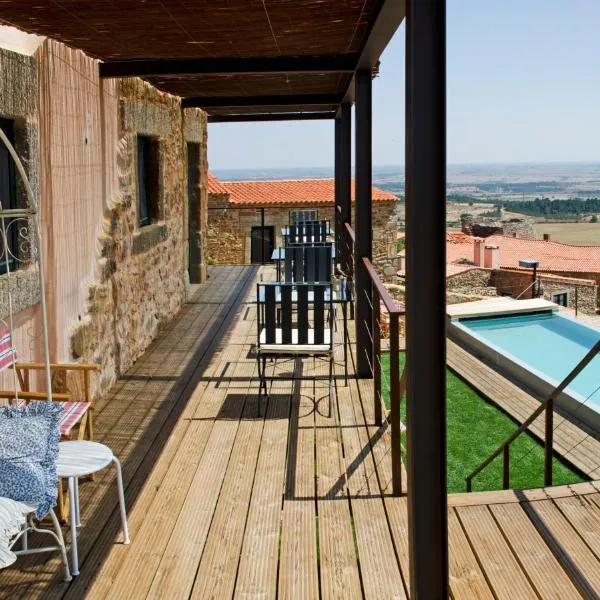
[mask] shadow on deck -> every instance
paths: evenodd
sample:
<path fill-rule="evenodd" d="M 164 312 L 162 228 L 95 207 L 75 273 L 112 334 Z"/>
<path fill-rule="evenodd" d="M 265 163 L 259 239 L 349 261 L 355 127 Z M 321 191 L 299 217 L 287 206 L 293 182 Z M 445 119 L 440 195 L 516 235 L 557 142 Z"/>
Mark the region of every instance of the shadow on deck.
<path fill-rule="evenodd" d="M 0 574 L 0 596 L 15 598 L 174 598 L 288 597 L 299 598 L 408 598 L 408 524 L 405 498 L 392 497 L 389 429 L 373 426 L 372 382 L 353 378 L 344 386 L 341 350 L 336 357 L 336 399 L 331 416 L 327 414 L 327 397 L 326 364 L 311 359 L 268 363 L 272 375 L 292 377 L 270 379 L 270 393 L 257 417 L 258 385 L 253 347 L 256 337 L 253 301 L 258 269 L 251 267 L 220 267 L 212 270 L 210 282 L 199 286 L 184 309 L 97 409 L 97 438 L 111 446 L 123 461 L 132 545 L 121 545 L 113 472 L 108 471 L 81 485 L 82 527 L 80 534 L 81 575 L 69 585 L 61 582 L 57 559 L 22 560 Z M 450 576 L 453 598 L 599 597 L 600 591 L 600 495 L 592 482 L 563 488 L 452 495 L 449 499 Z"/>

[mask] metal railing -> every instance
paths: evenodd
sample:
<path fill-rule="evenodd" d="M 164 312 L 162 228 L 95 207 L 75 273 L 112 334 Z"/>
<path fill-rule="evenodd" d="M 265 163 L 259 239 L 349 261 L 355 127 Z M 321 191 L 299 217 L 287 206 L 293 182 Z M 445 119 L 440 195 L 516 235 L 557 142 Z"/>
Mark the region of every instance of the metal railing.
<path fill-rule="evenodd" d="M 389 316 L 389 377 L 390 411 L 385 415 L 391 426 L 392 487 L 394 496 L 402 494 L 402 484 L 401 403 L 406 388 L 405 371 L 400 373 L 399 322 L 400 316 L 405 314 L 404 307 L 396 302 L 385 287 L 371 262 L 368 258 L 362 258 L 363 264 L 369 275 L 371 282 L 373 303 L 372 310 L 371 338 L 373 342 L 373 355 L 371 363 L 374 383 L 374 417 L 376 425 L 383 425 L 384 400 L 382 394 L 381 340 L 383 331 L 381 316 L 381 303 L 385 306 Z"/>
<path fill-rule="evenodd" d="M 373 355 L 369 357 L 373 382 L 374 421 L 377 426 L 383 425 L 385 412 L 385 420 L 390 423 L 391 435 L 391 449 L 392 493 L 397 496 L 402 494 L 402 447 L 401 402 L 406 386 L 406 370 L 400 373 L 400 324 L 405 312 L 404 306 L 396 301 L 385 287 L 377 272 L 368 258 L 363 258 L 362 263 L 370 278 L 372 295 L 372 323 L 364 323 L 373 344 Z M 349 222 L 343 222 L 340 234 L 340 268 L 352 286 L 356 266 L 354 262 L 354 249 L 355 233 Z M 390 410 L 386 412 L 382 389 L 383 376 L 381 358 L 381 339 L 389 336 L 390 343 L 389 356 L 389 384 Z M 389 327 L 384 327 L 381 314 L 381 304 L 383 304 L 389 316 Z M 354 306 L 351 302 L 351 318 L 354 318 Z M 341 218 L 341 209 L 338 205 L 337 216 Z M 353 291 L 353 299 L 359 293 Z"/>
<path fill-rule="evenodd" d="M 502 453 L 503 459 L 503 489 L 508 489 L 510 485 L 510 445 L 545 411 L 545 433 L 544 448 L 545 452 L 544 465 L 544 485 L 548 486 L 552 485 L 553 438 L 554 432 L 553 420 L 554 412 L 554 401 L 591 361 L 600 351 L 600 341 L 598 341 L 575 367 L 529 417 L 485 460 L 465 478 L 467 492 L 472 492 L 472 479 Z"/>

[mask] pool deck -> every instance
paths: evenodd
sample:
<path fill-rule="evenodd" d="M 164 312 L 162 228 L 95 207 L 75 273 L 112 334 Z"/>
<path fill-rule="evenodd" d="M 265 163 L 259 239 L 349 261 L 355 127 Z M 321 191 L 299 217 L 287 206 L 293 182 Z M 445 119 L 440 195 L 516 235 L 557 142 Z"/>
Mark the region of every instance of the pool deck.
<path fill-rule="evenodd" d="M 452 320 L 464 318 L 483 317 L 491 317 L 503 315 L 520 314 L 545 310 L 550 310 L 557 311 L 559 308 L 556 304 L 540 298 L 518 300 L 508 297 L 496 297 L 488 299 L 471 302 L 447 305 L 446 315 Z"/>
<path fill-rule="evenodd" d="M 448 340 L 447 351 L 447 363 L 450 368 L 486 398 L 498 406 L 518 422 L 522 424 L 539 406 L 540 402 L 535 398 L 451 340 Z M 554 419 L 554 447 L 556 453 L 582 473 L 594 480 L 600 478 L 600 442 L 595 433 L 581 421 L 572 418 L 567 419 L 555 412 Z M 543 413 L 528 428 L 534 437 L 543 442 L 545 435 L 545 418 Z"/>
<path fill-rule="evenodd" d="M 259 270 L 253 267 L 214 267 L 209 282 L 195 288 L 188 304 L 99 406 L 96 422 L 97 438 L 111 446 L 123 462 L 132 545 L 120 543 L 114 474 L 109 470 L 81 484 L 80 576 L 69 584 L 61 582 L 59 564 L 55 556 L 21 559 L 0 574 L 0 597 L 15 599 L 121 599 L 296 598 L 301 599 L 409 598 L 407 498 L 390 496 L 390 444 L 388 428 L 373 426 L 372 381 L 355 379 L 351 362 L 349 386 L 343 386 L 341 363 L 336 366 L 336 397 L 331 417 L 324 410 L 325 383 L 305 377 L 327 368 L 311 359 L 270 363 L 272 373 L 294 375 L 294 379 L 272 381 L 270 399 L 258 418 L 256 411 L 258 385 L 252 348 L 257 334 L 253 299 Z M 546 489 L 449 495 L 450 586 L 453 599 L 600 598 L 600 488 L 594 482 Z"/>

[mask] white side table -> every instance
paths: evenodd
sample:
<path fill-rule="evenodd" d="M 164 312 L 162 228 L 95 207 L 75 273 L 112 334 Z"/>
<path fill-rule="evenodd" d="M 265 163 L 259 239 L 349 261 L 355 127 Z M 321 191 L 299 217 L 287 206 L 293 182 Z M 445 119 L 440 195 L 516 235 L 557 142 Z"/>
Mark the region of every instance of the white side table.
<path fill-rule="evenodd" d="M 70 526 L 72 538 L 72 575 L 78 575 L 77 529 L 80 525 L 79 497 L 78 478 L 86 476 L 101 470 L 114 463 L 117 473 L 117 482 L 122 529 L 125 544 L 130 544 L 127 521 L 121 467 L 120 462 L 108 446 L 92 441 L 74 440 L 59 443 L 59 455 L 57 463 L 58 477 L 68 479 L 70 510 Z"/>

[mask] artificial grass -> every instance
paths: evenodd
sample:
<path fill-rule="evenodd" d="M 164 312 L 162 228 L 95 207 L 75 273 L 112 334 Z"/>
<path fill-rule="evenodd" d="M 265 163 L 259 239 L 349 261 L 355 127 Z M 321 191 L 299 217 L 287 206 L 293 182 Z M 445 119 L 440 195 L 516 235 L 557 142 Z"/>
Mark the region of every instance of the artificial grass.
<path fill-rule="evenodd" d="M 484 460 L 514 431 L 518 428 L 518 424 L 503 412 L 480 396 L 475 390 L 447 369 L 447 479 L 449 492 L 466 492 L 464 478 Z M 544 459 L 544 448 L 530 435 L 524 432 L 510 446 L 510 488 L 538 487 L 543 485 Z M 494 490 L 502 489 L 502 456 L 499 456 L 473 479 L 473 491 Z M 553 483 L 557 485 L 580 482 L 583 478 L 555 457 L 553 464 Z M 382 391 L 386 405 L 389 409 L 389 353 L 382 354 Z M 402 419 L 410 427 L 406 419 L 406 404 L 403 399 L 401 407 Z M 405 354 L 400 352 L 400 364 L 402 370 L 405 360 Z"/>

